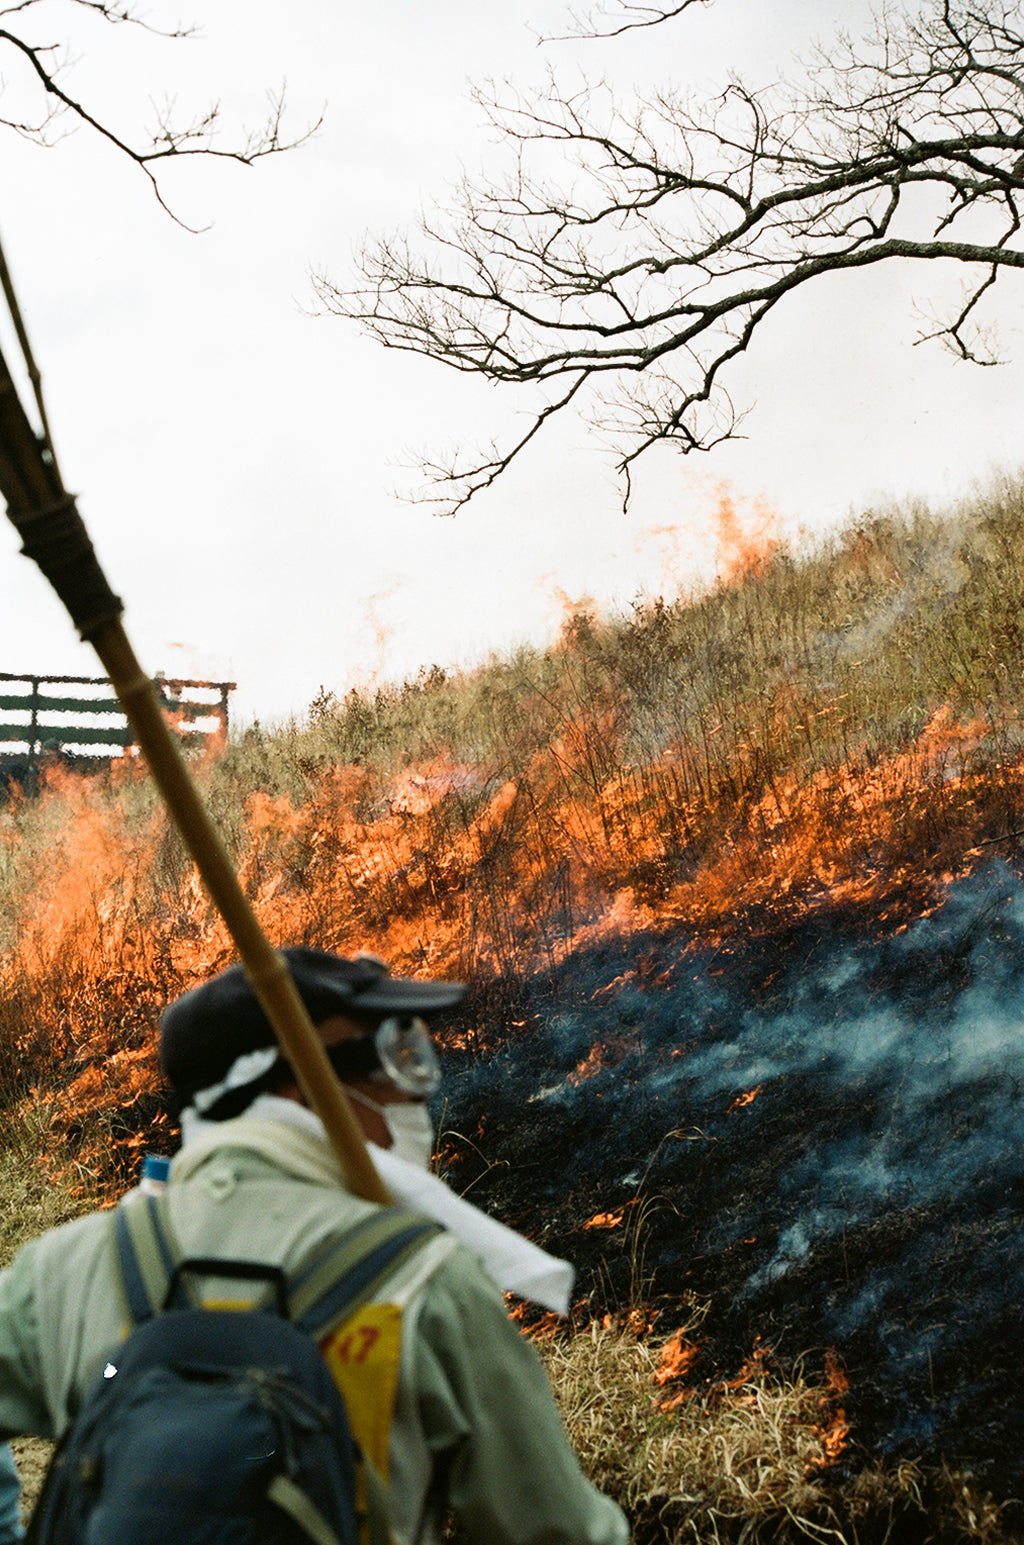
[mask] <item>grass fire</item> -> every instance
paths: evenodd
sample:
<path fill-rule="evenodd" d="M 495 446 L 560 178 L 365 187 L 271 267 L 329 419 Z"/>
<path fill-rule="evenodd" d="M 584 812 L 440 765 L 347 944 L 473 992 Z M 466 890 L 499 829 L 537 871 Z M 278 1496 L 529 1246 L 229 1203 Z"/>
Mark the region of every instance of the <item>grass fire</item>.
<path fill-rule="evenodd" d="M 301 724 L 245 731 L 192 765 L 271 941 L 380 952 L 404 971 L 470 980 L 475 990 L 443 1034 L 447 1076 L 435 1163 L 452 1187 L 577 1265 L 576 1303 L 564 1323 L 515 1310 L 545 1353 L 571 1434 L 591 1475 L 629 1510 L 638 1541 L 1004 1541 L 1022 1537 L 1024 1403 L 1015 1359 L 1024 1284 L 1022 1106 L 1024 1045 L 1024 483 L 1007 478 L 970 506 L 940 515 L 917 509 L 867 514 L 825 545 L 798 555 L 767 539 L 707 592 L 637 604 L 618 618 L 575 612 L 555 643 L 460 673 L 435 668 L 400 686 L 318 698 Z M 0 809 L 4 1247 L 133 1183 L 142 1151 L 176 1143 L 155 1067 L 153 1024 L 164 1002 L 231 959 L 231 946 L 142 768 L 123 762 L 101 776 L 44 768 L 36 797 L 8 785 Z"/>

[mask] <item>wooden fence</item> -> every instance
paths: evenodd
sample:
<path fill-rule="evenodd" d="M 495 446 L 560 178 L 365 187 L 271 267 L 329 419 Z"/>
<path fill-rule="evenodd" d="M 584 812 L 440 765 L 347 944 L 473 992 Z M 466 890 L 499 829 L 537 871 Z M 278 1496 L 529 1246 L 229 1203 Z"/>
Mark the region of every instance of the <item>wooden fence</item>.
<path fill-rule="evenodd" d="M 0 762 L 35 767 L 48 753 L 69 760 L 94 762 L 135 754 L 130 728 L 108 678 L 9 674 L 0 671 Z M 168 678 L 158 674 L 156 684 L 171 725 L 187 749 L 225 742 L 228 728 L 228 697 L 236 683 Z"/>

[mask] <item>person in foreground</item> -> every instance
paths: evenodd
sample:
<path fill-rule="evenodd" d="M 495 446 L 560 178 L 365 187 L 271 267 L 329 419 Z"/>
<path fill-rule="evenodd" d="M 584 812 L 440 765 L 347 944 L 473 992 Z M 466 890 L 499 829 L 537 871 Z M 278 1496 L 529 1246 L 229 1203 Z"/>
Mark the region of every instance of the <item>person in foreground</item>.
<path fill-rule="evenodd" d="M 625 1545 L 630 1531 L 619 1508 L 586 1481 L 568 1442 L 537 1354 L 508 1318 L 501 1289 L 513 1288 L 550 1305 L 565 1304 L 567 1288 L 560 1264 L 457 1198 L 426 1171 L 433 1143 L 426 1102 L 439 1083 L 439 1066 L 423 1020 L 453 1008 L 464 994 L 462 984 L 394 978 L 375 957 L 344 958 L 305 948 L 283 951 L 316 1029 L 352 1101 L 383 1179 L 399 1202 L 448 1225 L 377 1283 L 371 1300 L 318 1339 L 326 1362 L 342 1392 L 355 1436 L 382 1485 L 391 1537 L 397 1545 L 426 1545 L 439 1540 L 449 1511 L 473 1545 Z M 181 1107 L 182 1139 L 162 1201 L 182 1255 L 255 1260 L 293 1272 L 322 1247 L 383 1210 L 348 1193 L 322 1126 L 301 1093 L 241 968 L 236 965 L 170 1004 L 161 1019 L 160 1065 Z M 0 1279 L 0 1433 L 59 1437 L 128 1329 L 113 1240 L 113 1210 L 74 1221 L 26 1245 Z"/>

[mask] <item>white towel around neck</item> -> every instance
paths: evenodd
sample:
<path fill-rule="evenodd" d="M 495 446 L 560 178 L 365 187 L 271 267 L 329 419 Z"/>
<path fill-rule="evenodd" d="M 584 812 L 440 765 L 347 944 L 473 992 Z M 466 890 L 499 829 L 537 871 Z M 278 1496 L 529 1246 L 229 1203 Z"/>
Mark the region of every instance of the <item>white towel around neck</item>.
<path fill-rule="evenodd" d="M 397 1202 L 438 1222 L 477 1253 L 496 1286 L 562 1315 L 568 1312 L 574 1277 L 573 1267 L 494 1219 L 451 1191 L 438 1177 L 369 1142 L 372 1161 Z M 182 1114 L 182 1147 L 171 1166 L 171 1180 L 188 1178 L 216 1148 L 235 1145 L 263 1152 L 299 1177 L 343 1184 L 342 1172 L 322 1124 L 315 1113 L 293 1101 L 265 1093 L 258 1096 L 244 1114 L 227 1122 L 208 1122 L 189 1109 Z"/>

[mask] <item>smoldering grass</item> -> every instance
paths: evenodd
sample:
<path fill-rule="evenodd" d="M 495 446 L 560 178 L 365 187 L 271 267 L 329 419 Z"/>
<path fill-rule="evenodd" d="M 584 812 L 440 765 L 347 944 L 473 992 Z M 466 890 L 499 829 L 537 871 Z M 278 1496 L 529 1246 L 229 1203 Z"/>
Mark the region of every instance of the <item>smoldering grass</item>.
<path fill-rule="evenodd" d="M 868 511 L 810 552 L 772 549 L 701 594 L 639 600 L 616 618 L 576 607 L 556 640 L 462 672 L 433 667 L 402 684 L 318 696 L 305 719 L 272 729 L 253 724 L 195 772 L 272 941 L 379 950 L 405 971 L 469 977 L 481 983 L 498 1032 L 518 1017 L 517 983 L 534 971 L 551 969 L 605 928 L 647 923 L 705 937 L 780 921 L 809 907 L 851 907 L 897 928 L 985 853 L 1015 859 L 1024 822 L 1024 693 L 1018 665 L 1024 642 L 1024 477 L 1003 479 L 963 508 L 939 515 L 922 507 Z M 10 792 L 0 807 L 0 1096 L 4 1110 L 0 1251 L 86 1204 L 115 1197 L 141 1147 L 164 1136 L 153 1062 L 144 1063 L 160 1004 L 231 958 L 231 946 L 142 769 L 122 767 L 92 778 L 55 771 L 32 800 Z M 862 1474 L 836 1514 L 827 1471 L 815 1469 L 815 1385 L 758 1374 L 741 1389 L 659 1411 L 649 1377 L 658 1344 L 601 1327 L 548 1349 L 575 1438 L 651 1539 L 879 1539 L 927 1494 L 940 1510 L 931 1537 L 997 1540 L 1000 1513 L 957 1476 L 943 1488 L 908 1468 Z M 632 1291 L 643 1292 L 643 1229 L 636 1227 Z"/>
<path fill-rule="evenodd" d="M 1024 695 L 1006 664 L 1024 641 L 1024 479 L 1004 479 L 969 506 L 941 516 L 919 507 L 867 512 L 813 550 L 792 555 L 776 544 L 702 594 L 638 602 L 617 618 L 577 607 L 549 648 L 524 648 L 469 671 L 429 668 L 410 681 L 337 697 L 323 690 L 302 722 L 242 730 L 220 756 L 193 763 L 263 924 L 274 940 L 349 950 L 370 942 L 404 968 L 496 982 L 551 968 L 617 919 L 703 933 L 773 924 L 814 907 L 854 907 L 900 925 L 981 855 L 1013 855 L 1024 820 Z M 0 1081 L 67 1089 L 87 1069 L 150 1034 L 159 1003 L 230 958 L 231 946 L 142 769 L 117 764 L 105 777 L 48 771 L 39 797 L 0 802 L 0 941 L 6 1020 L 0 1045 Z"/>
<path fill-rule="evenodd" d="M 467 672 L 431 668 L 410 681 L 337 697 L 323 690 L 302 723 L 244 729 L 221 755 L 193 763 L 260 917 L 273 940 L 348 950 L 370 942 L 404 968 L 510 983 L 535 970 L 551 970 L 615 919 L 702 932 L 771 925 L 814 907 L 849 907 L 905 922 L 980 854 L 1012 855 L 1024 818 L 1024 696 L 1004 665 L 1024 639 L 1024 480 L 1004 480 L 967 507 L 941 517 L 921 508 L 867 512 L 814 550 L 793 556 L 777 545 L 703 594 L 639 602 L 615 619 L 577 607 L 550 648 L 526 648 Z M 160 1003 L 231 957 L 231 945 L 141 768 L 117 765 L 104 777 L 50 770 L 38 798 L 12 796 L 0 805 L 0 941 L 6 1018 L 0 1043 L 0 1082 L 61 1090 L 151 1032 Z M 111 1109 L 123 1091 L 116 1064 L 108 1077 Z"/>
<path fill-rule="evenodd" d="M 951 1469 L 930 1473 L 910 1461 L 850 1463 L 840 1393 L 833 1384 L 806 1377 L 801 1369 L 772 1370 L 767 1357 L 755 1355 L 735 1379 L 687 1388 L 685 1372 L 677 1379 L 663 1377 L 664 1362 L 690 1334 L 697 1337 L 700 1315 L 670 1337 L 643 1330 L 643 1310 L 572 1329 L 545 1328 L 536 1337 L 567 1432 L 589 1478 L 627 1512 L 635 1541 L 663 1545 L 728 1542 L 732 1545 L 812 1541 L 846 1545 L 879 1545 L 904 1538 L 1011 1545 L 1002 1525 L 1002 1508 L 967 1476 Z"/>
<path fill-rule="evenodd" d="M 725 1521 L 769 1516 L 780 1519 L 815 1508 L 826 1494 L 813 1476 L 828 1460 L 822 1432 L 830 1391 L 798 1379 L 775 1382 L 756 1369 L 730 1389 L 713 1389 L 705 1394 L 654 1382 L 669 1337 L 638 1334 L 627 1322 L 594 1322 L 575 1334 L 554 1336 L 540 1343 L 569 1435 L 594 1483 L 618 1499 L 635 1519 L 674 1513 Z"/>

